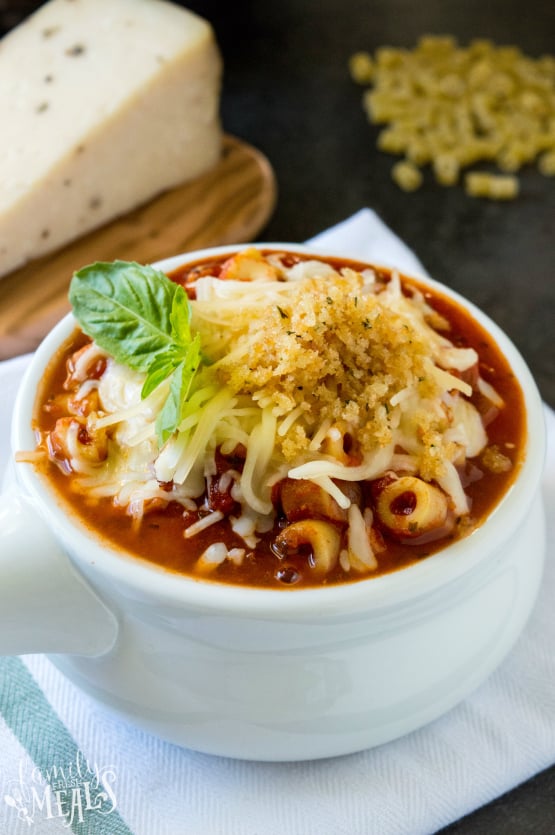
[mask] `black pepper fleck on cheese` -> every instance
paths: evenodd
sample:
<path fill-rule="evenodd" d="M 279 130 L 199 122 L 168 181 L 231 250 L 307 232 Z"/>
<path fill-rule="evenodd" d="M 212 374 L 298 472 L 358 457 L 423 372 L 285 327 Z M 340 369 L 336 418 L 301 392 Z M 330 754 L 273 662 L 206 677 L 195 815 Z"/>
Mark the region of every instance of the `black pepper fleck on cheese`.
<path fill-rule="evenodd" d="M 85 50 L 85 46 L 81 44 L 76 44 L 66 50 L 65 54 L 71 57 L 75 57 L 84 54 Z"/>

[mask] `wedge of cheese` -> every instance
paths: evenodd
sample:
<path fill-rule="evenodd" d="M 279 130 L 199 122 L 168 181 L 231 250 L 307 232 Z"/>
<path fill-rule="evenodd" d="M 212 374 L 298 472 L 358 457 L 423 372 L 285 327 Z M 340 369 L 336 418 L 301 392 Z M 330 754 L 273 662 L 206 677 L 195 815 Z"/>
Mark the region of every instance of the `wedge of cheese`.
<path fill-rule="evenodd" d="M 172 187 L 195 178 L 216 164 L 221 150 L 219 107 L 221 60 L 210 25 L 189 11 L 163 0 L 51 0 L 0 41 L 0 101 L 3 105 L 0 126 L 0 277 L 26 262 L 61 246 Z"/>

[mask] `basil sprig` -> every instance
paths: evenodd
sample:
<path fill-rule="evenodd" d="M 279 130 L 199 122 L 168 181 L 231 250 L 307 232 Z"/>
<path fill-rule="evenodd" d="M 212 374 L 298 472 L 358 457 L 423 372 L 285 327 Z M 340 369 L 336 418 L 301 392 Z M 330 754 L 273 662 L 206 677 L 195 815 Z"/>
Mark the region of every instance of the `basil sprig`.
<path fill-rule="evenodd" d="M 132 262 L 117 260 L 109 263 L 97 262 L 75 272 L 70 285 L 69 298 L 75 316 L 82 330 L 117 361 L 146 375 L 141 396 L 146 397 L 164 380 L 171 377 L 168 397 L 156 421 L 156 430 L 159 441 L 162 445 L 180 424 L 193 379 L 202 361 L 199 334 L 191 336 L 191 307 L 184 289 L 158 270 Z"/>

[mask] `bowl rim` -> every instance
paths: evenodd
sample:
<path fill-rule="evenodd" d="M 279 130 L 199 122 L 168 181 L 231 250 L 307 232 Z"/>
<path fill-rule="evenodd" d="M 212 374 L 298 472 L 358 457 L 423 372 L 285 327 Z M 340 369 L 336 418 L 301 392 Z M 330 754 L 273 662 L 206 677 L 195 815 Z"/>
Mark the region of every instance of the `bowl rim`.
<path fill-rule="evenodd" d="M 487 330 L 507 359 L 521 386 L 526 408 L 526 453 L 515 481 L 483 524 L 468 536 L 427 557 L 418 563 L 391 573 L 327 587 L 277 589 L 237 586 L 175 573 L 113 547 L 83 525 L 53 490 L 45 490 L 46 480 L 29 464 L 17 466 L 19 480 L 76 565 L 102 590 L 104 576 L 127 594 L 145 601 L 153 600 L 177 607 L 252 617 L 288 618 L 293 615 L 318 618 L 323 614 L 344 614 L 381 609 L 419 598 L 458 580 L 484 562 L 508 541 L 523 519 L 539 490 L 546 445 L 543 405 L 533 377 L 518 349 L 493 320 L 470 301 L 446 285 L 424 275 L 406 274 L 399 269 L 401 275 L 412 278 L 455 301 Z M 54 353 L 77 325 L 69 312 L 46 336 L 33 355 L 24 375 L 16 399 L 12 421 L 12 451 L 33 449 L 34 439 L 30 421 L 34 406 L 38 381 Z M 206 248 L 180 254 L 152 263 L 158 270 L 171 271 L 188 262 L 239 251 L 247 246 L 349 260 L 349 256 L 316 246 L 274 242 L 235 244 Z M 381 264 L 373 262 L 368 265 L 379 268 Z M 351 258 L 365 264 L 364 259 Z M 384 265 L 386 271 L 396 271 Z"/>

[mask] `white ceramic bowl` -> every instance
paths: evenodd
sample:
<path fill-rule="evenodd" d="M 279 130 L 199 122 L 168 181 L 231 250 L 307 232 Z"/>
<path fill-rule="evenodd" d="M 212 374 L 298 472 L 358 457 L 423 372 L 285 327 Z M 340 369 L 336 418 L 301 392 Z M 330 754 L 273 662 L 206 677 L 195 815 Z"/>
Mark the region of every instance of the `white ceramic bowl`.
<path fill-rule="evenodd" d="M 543 511 L 539 492 L 545 442 L 542 404 L 531 374 L 513 344 L 483 313 L 443 286 L 429 280 L 430 286 L 457 300 L 487 329 L 510 362 L 524 392 L 528 421 L 527 457 L 516 481 L 485 524 L 467 538 L 403 571 L 346 585 L 327 588 L 275 591 L 206 583 L 170 573 L 107 548 L 69 516 L 30 465 L 17 465 L 17 481 L 3 496 L 0 601 L 0 652 L 7 654 L 34 651 L 54 653 L 52 660 L 75 684 L 134 724 L 180 745 L 214 754 L 261 760 L 291 760 L 326 757 L 379 745 L 420 727 L 444 713 L 475 689 L 506 656 L 522 629 L 534 604 L 541 576 L 545 544 Z M 12 449 L 32 450 L 35 440 L 30 425 L 37 384 L 47 363 L 75 325 L 70 314 L 55 327 L 36 352 L 19 392 L 13 420 Z M 237 249 L 226 247 L 181 255 L 156 265 L 167 272 L 186 262 Z M 267 244 L 273 248 L 307 252 L 306 248 L 283 244 Z"/>

